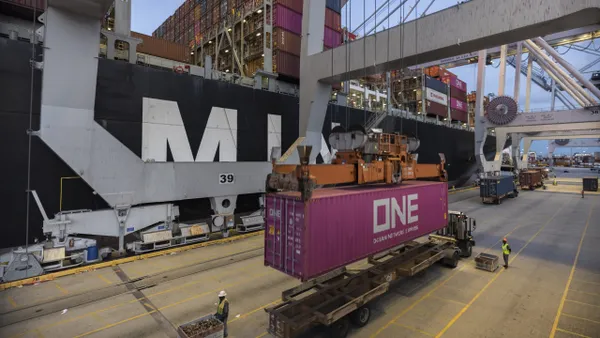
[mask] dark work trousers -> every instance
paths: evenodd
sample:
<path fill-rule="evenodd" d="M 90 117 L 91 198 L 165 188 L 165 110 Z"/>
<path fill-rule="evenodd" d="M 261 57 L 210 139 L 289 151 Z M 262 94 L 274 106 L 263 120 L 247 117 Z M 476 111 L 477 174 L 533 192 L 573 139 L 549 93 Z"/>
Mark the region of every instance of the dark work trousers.
<path fill-rule="evenodd" d="M 226 317 L 223 321 L 224 325 L 224 337 L 227 337 L 228 336 L 227 323 L 227 319 Z"/>
<path fill-rule="evenodd" d="M 504 264 L 505 262 L 505 267 L 508 267 L 509 255 L 505 254 L 503 254 Z"/>

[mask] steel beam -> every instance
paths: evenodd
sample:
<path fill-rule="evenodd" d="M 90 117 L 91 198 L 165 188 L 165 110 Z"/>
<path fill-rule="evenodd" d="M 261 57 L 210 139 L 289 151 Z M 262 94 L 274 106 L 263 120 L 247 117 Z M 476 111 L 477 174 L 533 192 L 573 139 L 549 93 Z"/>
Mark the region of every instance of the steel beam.
<path fill-rule="evenodd" d="M 566 61 L 562 58 L 560 56 L 547 42 L 542 39 L 538 37 L 533 40 L 537 43 L 545 50 L 551 55 L 553 56 L 555 60 L 559 63 L 576 78 L 582 83 L 584 87 L 591 91 L 596 97 L 600 99 L 600 90 L 593 85 L 590 81 L 582 76 L 577 69 L 576 69 Z"/>
<path fill-rule="evenodd" d="M 526 44 L 530 49 L 538 58 L 540 65 L 545 64 L 553 70 L 556 76 L 583 100 L 587 105 L 591 105 L 596 103 L 593 97 L 589 94 L 582 88 L 563 70 L 538 47 L 534 42 L 530 40 L 526 40 Z M 560 58 L 563 63 L 565 61 Z"/>
<path fill-rule="evenodd" d="M 589 128 L 590 129 L 600 128 L 600 115 L 597 110 L 583 109 L 577 109 L 575 110 L 551 111 L 545 112 L 525 113 L 521 113 L 508 125 L 505 127 L 535 126 L 553 124 L 595 123 L 595 127 Z M 494 124 L 488 122 L 488 128 L 495 128 Z M 531 132 L 538 131 L 536 130 L 531 130 Z M 505 126 L 496 126 L 500 128 Z"/>
<path fill-rule="evenodd" d="M 94 18 L 100 21 L 111 7 L 115 1 L 113 0 L 48 0 L 47 3 L 48 7 L 52 7 L 56 9 L 68 11 L 73 14 L 88 18 Z"/>
<path fill-rule="evenodd" d="M 521 67 L 522 66 L 521 62 L 522 56 L 522 43 L 520 42 L 518 43 L 517 44 L 517 53 L 515 57 L 515 76 L 514 93 L 513 97 L 514 99 L 517 103 L 517 105 L 519 101 L 520 89 Z"/>
<path fill-rule="evenodd" d="M 556 92 L 556 80 L 555 82 L 552 78 L 551 83 L 551 106 L 550 110 L 553 111 L 555 110 Z"/>
<path fill-rule="evenodd" d="M 542 38 L 554 47 L 590 40 L 600 36 L 600 25 L 596 24 L 547 35 Z M 478 52 L 472 52 L 420 64 L 408 68 L 411 69 L 419 69 L 435 65 L 450 65 L 450 67 L 457 67 L 467 64 L 467 60 L 478 56 Z M 500 52 L 500 46 L 487 49 L 488 57 L 495 59 L 499 58 Z M 528 53 L 528 49 L 524 48 L 521 53 Z M 512 52 L 508 51 L 508 56 L 512 56 Z M 513 44 L 509 44 L 509 48 L 514 46 Z"/>
<path fill-rule="evenodd" d="M 523 126 L 501 127 L 495 127 L 496 133 L 500 132 L 504 132 L 508 134 L 521 133 L 543 132 L 570 131 L 576 131 L 583 130 L 587 131 L 596 129 L 600 128 L 599 124 L 596 122 L 591 122 L 587 123 L 576 123 L 554 124 L 544 124 L 533 126 Z"/>
<path fill-rule="evenodd" d="M 235 61 L 240 71 L 241 76 L 245 76 L 245 75 L 242 64 L 239 57 L 238 56 L 236 51 L 235 44 L 228 30 L 225 30 L 224 32 L 231 46 L 232 53 Z M 233 74 L 233 69 L 232 72 Z"/>
<path fill-rule="evenodd" d="M 320 0 L 305 0 L 303 5 L 302 28 L 300 71 L 302 75 L 302 79 L 299 90 L 300 94 L 299 110 L 299 137 L 304 139 L 302 144 L 312 146 L 313 151 L 311 153 L 310 162 L 315 164 L 317 156 L 322 145 L 322 130 L 328 103 L 331 96 L 332 89 L 330 84 L 323 83 L 318 79 L 323 75 L 311 71 L 313 59 L 314 55 L 323 51 L 323 44 L 324 32 L 323 28 L 325 17 L 325 3 Z M 285 163 L 298 163 L 299 159 L 297 150 L 293 150 L 292 154 Z"/>
<path fill-rule="evenodd" d="M 573 131 L 551 132 L 544 132 L 543 135 L 528 136 L 526 137 L 532 140 L 541 140 L 566 139 L 587 139 L 596 138 L 600 137 L 600 130 L 594 131 Z"/>
<path fill-rule="evenodd" d="M 528 58 L 527 70 L 526 85 L 526 97 L 525 108 L 525 112 L 529 112 L 530 110 L 531 85 L 532 81 L 533 56 L 530 54 Z"/>
<path fill-rule="evenodd" d="M 476 97 L 476 103 L 474 115 L 475 139 L 475 154 L 477 163 L 484 173 L 495 171 L 500 171 L 500 163 L 491 164 L 487 162 L 484 151 L 484 147 L 488 132 L 484 115 L 484 106 L 483 99 L 485 91 L 485 78 L 486 58 L 487 54 L 486 50 L 481 50 L 479 53 L 477 72 Z"/>
<path fill-rule="evenodd" d="M 537 62 L 544 71 L 550 76 L 552 80 L 563 88 L 581 107 L 585 107 L 591 104 L 586 100 L 577 89 L 574 89 L 572 85 L 568 82 L 564 82 L 567 80 L 563 77 L 559 77 L 559 75 L 555 73 L 555 71 L 547 62 L 540 58 L 538 58 Z"/>
<path fill-rule="evenodd" d="M 509 0 L 501 2 L 493 0 L 479 0 L 465 3 L 377 33 L 310 57 L 310 72 L 325 82 L 332 83 L 379 73 L 417 64 L 421 62 L 427 62 L 500 45 L 588 25 L 596 24 L 600 19 L 600 0 L 575 1 L 564 7 L 563 0 L 534 0 L 527 2 L 519 0 Z M 389 45 L 387 41 L 400 41 L 403 35 L 408 37 L 417 36 L 417 30 L 420 35 L 430 37 L 419 44 L 404 44 L 404 51 L 398 43 Z M 314 22 L 320 27 L 324 22 Z M 347 53 L 352 56 L 348 62 Z M 465 26 L 464 22 L 473 22 Z"/>
<path fill-rule="evenodd" d="M 499 97 L 504 95 L 505 85 L 506 63 L 507 49 L 507 45 L 502 45 L 501 48 L 501 52 L 499 70 L 499 82 L 498 93 Z M 515 77 L 518 78 L 518 76 Z"/>

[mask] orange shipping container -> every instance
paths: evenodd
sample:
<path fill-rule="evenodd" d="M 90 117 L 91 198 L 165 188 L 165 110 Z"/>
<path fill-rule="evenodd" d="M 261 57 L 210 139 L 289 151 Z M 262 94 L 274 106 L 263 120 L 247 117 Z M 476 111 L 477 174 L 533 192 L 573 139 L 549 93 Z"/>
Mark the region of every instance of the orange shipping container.
<path fill-rule="evenodd" d="M 273 41 L 273 47 L 282 51 L 298 56 L 300 56 L 301 42 L 301 37 L 295 34 L 280 28 L 274 28 Z"/>
<path fill-rule="evenodd" d="M 444 68 L 440 67 L 439 77 L 456 77 L 456 75 Z"/>
<path fill-rule="evenodd" d="M 201 17 L 201 5 L 199 4 L 195 6 L 194 11 L 194 15 L 195 21 L 199 21 Z"/>
<path fill-rule="evenodd" d="M 429 76 L 432 77 L 436 78 L 439 77 L 440 71 L 440 67 L 438 66 L 432 66 L 424 69 L 424 73 Z"/>
<path fill-rule="evenodd" d="M 253 76 L 256 72 L 257 70 L 265 68 L 264 67 L 264 59 L 265 58 L 261 57 L 259 58 L 251 61 L 246 64 L 247 65 L 246 76 Z"/>
<path fill-rule="evenodd" d="M 163 39 L 156 38 L 135 32 L 131 32 L 132 37 L 141 39 L 144 41 L 136 47 L 138 52 L 151 55 L 175 61 L 184 62 L 190 62 L 190 53 L 188 48 L 186 45 L 174 43 Z"/>
<path fill-rule="evenodd" d="M 220 7 L 218 6 L 214 6 L 212 12 L 212 24 L 214 25 L 218 25 L 216 24 L 220 23 Z"/>

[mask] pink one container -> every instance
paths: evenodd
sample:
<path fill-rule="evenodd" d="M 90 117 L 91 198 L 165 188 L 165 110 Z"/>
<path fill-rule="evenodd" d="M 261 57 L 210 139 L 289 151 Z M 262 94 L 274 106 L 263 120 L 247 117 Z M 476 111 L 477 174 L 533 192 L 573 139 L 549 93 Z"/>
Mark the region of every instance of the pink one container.
<path fill-rule="evenodd" d="M 451 108 L 465 112 L 467 111 L 467 103 L 465 102 L 460 101 L 454 98 L 451 98 Z"/>
<path fill-rule="evenodd" d="M 299 193 L 292 192 L 269 194 L 266 198 L 266 221 L 264 253 L 265 264 L 289 275 L 304 281 L 394 247 L 406 242 L 431 233 L 447 225 L 448 199 L 448 188 L 445 182 L 408 181 L 398 185 L 363 186 L 314 190 L 311 200 L 302 202 Z"/>

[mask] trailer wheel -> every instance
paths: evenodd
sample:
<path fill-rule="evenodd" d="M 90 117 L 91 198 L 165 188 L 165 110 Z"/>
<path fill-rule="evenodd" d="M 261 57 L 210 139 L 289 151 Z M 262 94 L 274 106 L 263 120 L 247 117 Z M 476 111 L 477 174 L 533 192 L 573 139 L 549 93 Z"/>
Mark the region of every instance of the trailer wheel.
<path fill-rule="evenodd" d="M 458 264 L 459 258 L 460 260 L 459 252 L 457 251 L 456 250 L 452 256 L 445 259 L 444 262 L 448 267 L 452 268 L 456 268 Z"/>
<path fill-rule="evenodd" d="M 363 305 L 363 306 L 359 308 L 350 314 L 350 319 L 353 324 L 358 327 L 363 327 L 368 324 L 368 323 L 370 319 L 370 313 L 371 315 L 370 309 L 368 305 Z"/>
<path fill-rule="evenodd" d="M 334 323 L 330 326 L 329 325 L 330 336 L 333 338 L 344 338 L 348 335 L 350 327 L 349 322 L 347 317 L 343 317 Z"/>

